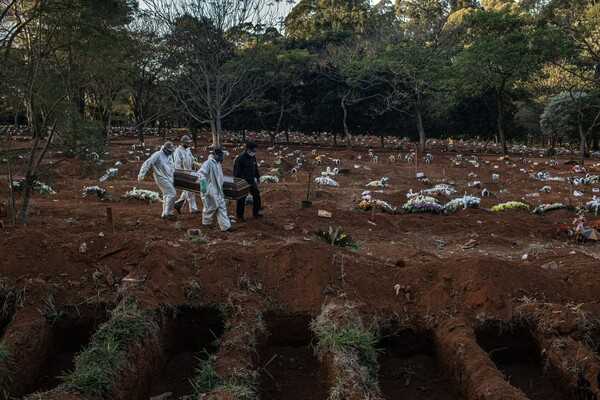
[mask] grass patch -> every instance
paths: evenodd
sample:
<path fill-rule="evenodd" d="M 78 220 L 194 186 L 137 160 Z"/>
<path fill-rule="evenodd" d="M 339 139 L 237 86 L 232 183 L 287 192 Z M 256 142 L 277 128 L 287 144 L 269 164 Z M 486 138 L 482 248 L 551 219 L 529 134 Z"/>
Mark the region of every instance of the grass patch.
<path fill-rule="evenodd" d="M 14 364 L 14 360 L 13 356 L 10 351 L 6 342 L 2 341 L 0 344 L 0 394 L 2 394 L 4 399 L 9 399 L 9 388 L 12 381 Z"/>
<path fill-rule="evenodd" d="M 216 391 L 225 391 L 230 393 L 233 398 L 243 400 L 258 400 L 258 372 L 249 370 L 240 371 L 227 380 L 223 379 L 215 369 L 216 355 L 209 355 L 207 359 L 198 358 L 199 365 L 196 369 L 194 377 L 190 379 L 190 383 L 193 389 L 193 393 L 190 399 L 203 399 L 208 393 Z"/>
<path fill-rule="evenodd" d="M 315 235 L 315 239 L 329 244 L 335 246 L 349 249 L 355 251 L 359 249 L 358 245 L 351 235 L 345 233 L 341 227 L 336 227 L 330 226 L 326 229 L 323 229 L 318 231 Z"/>
<path fill-rule="evenodd" d="M 158 325 L 154 322 L 152 311 L 139 309 L 135 299 L 129 299 L 113 311 L 111 319 L 100 327 L 93 336 L 87 348 L 75 358 L 75 370 L 61 377 L 65 382 L 65 389 L 70 392 L 77 392 L 86 395 L 106 398 L 113 388 L 115 378 L 118 374 L 120 369 L 126 365 L 129 350 L 145 338 L 154 338 L 158 331 Z"/>
<path fill-rule="evenodd" d="M 311 324 L 311 328 L 319 341 L 315 347 L 317 356 L 321 362 L 328 355 L 332 356 L 336 375 L 336 382 L 330 393 L 329 400 L 340 400 L 350 398 L 352 394 L 359 390 L 364 398 L 373 399 L 382 399 L 377 379 L 378 367 L 377 356 L 380 351 L 376 348 L 377 338 L 365 328 L 354 303 L 347 303 L 341 304 L 331 303 L 323 307 L 322 311 Z"/>

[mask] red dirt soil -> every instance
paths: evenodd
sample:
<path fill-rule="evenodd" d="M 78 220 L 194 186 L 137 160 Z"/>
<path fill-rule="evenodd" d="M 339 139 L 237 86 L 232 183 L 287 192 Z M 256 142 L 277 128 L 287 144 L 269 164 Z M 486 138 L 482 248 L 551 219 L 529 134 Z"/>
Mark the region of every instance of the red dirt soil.
<path fill-rule="evenodd" d="M 314 178 L 337 158 L 350 173 L 334 176 L 341 188 L 312 186 L 313 207 L 300 208 L 306 196 L 308 172 L 304 169 L 293 175 L 286 169 L 279 184 L 261 184 L 265 218 L 232 223 L 237 230 L 231 234 L 201 227 L 201 216 L 190 214 L 186 205 L 175 223 L 160 219 L 161 205 L 119 199 L 125 192 L 135 187 L 158 191 L 150 175 L 141 183 L 135 179 L 145 156 L 137 147 L 133 155 L 128 153 L 136 142 L 135 138 L 120 138 L 106 146 L 106 169 L 120 160 L 118 175 L 103 183 L 82 176 L 82 169 L 75 159 L 58 164 L 50 176 L 41 178 L 57 192 L 56 196 L 33 194 L 30 222 L 26 227 L 8 226 L 6 176 L 0 176 L 0 219 L 5 227 L 0 230 L 0 279 L 24 294 L 24 305 L 33 310 L 43 308 L 48 293 L 53 292 L 57 307 L 91 301 L 114 306 L 124 295 L 137 297 L 145 307 L 157 308 L 166 305 L 225 303 L 231 293 L 250 286 L 270 308 L 315 316 L 324 302 L 339 299 L 357 301 L 367 322 L 392 324 L 398 328 L 438 330 L 436 336 L 449 321 L 457 321 L 474 330 L 490 321 L 508 323 L 519 317 L 522 306 L 536 303 L 544 316 L 543 304 L 559 304 L 573 320 L 569 333 L 583 344 L 586 330 L 597 326 L 600 315 L 600 246 L 594 242 L 579 243 L 555 236 L 556 227 L 564 223 L 570 226 L 575 215 L 563 210 L 537 215 L 519 209 L 493 214 L 492 205 L 511 200 L 525 201 L 533 207 L 542 203 L 569 202 L 569 185 L 564 182 L 541 182 L 520 171 L 521 167 L 532 172 L 549 171 L 553 177 L 584 176 L 560 159 L 557 168 L 544 165 L 548 159 L 526 159 L 536 163 L 520 163 L 518 155 L 499 162 L 499 155 L 477 155 L 482 166 L 455 166 L 451 160 L 457 153 L 432 148 L 432 164 L 389 163 L 389 155 L 408 154 L 407 150 L 373 149 L 381 162 L 371 163 L 365 146 L 350 151 L 309 145 L 276 146 L 284 155 L 298 149 L 312 162 L 312 148 L 327 161 L 315 169 Z M 366 183 L 388 176 L 390 186 L 378 197 L 401 209 L 409 189 L 416 191 L 444 182 L 453 184 L 459 192 L 451 197 L 435 196 L 443 203 L 462 194 L 480 195 L 481 190 L 466 185 L 476 179 L 494 195 L 482 198 L 481 208 L 460 210 L 450 215 L 377 213 L 371 223 L 371 213 L 355 210 Z M 423 360 L 415 355 L 409 359 L 418 375 L 408 385 L 415 394 L 409 398 L 429 399 L 442 378 L 446 362 L 435 359 L 436 338 Z M 313 233 L 329 226 L 340 226 L 360 242 L 356 253 L 312 240 Z M 314 370 L 308 355 L 291 348 L 272 347 L 263 354 L 273 358 L 273 368 L 290 368 L 291 359 Z M 266 161 L 259 167 L 263 175 L 276 166 L 274 152 L 259 139 L 258 159 Z M 82 196 L 83 187 L 97 185 L 112 193 L 112 202 Z M 195 243 L 184 239 L 189 228 L 200 228 L 209 243 Z M 406 381 L 389 374 L 381 384 L 385 394 Z M 225 173 L 231 173 L 235 144 L 225 144 L 231 155 L 223 162 Z M 205 134 L 193 153 L 206 157 L 208 138 Z M 192 299 L 186 290 L 190 282 L 198 282 L 202 290 Z M 591 200 L 591 187 L 573 187 L 586 193 L 582 198 L 573 198 L 573 203 Z M 589 162 L 587 173 L 600 175 L 598 160 Z M 106 220 L 106 208 L 111 206 L 114 217 L 114 232 Z M 274 385 L 264 384 L 269 388 L 264 398 L 279 399 Z M 415 171 L 424 172 L 431 182 L 427 185 L 415 179 Z M 150 137 L 145 144 L 153 149 L 160 144 L 159 138 Z M 27 347 L 27 341 L 4 337 L 10 343 Z M 398 360 L 383 362 L 384 369 L 397 368 Z M 317 217 L 317 210 L 331 211 L 332 218 Z M 60 155 L 51 153 L 45 163 L 60 160 Z M 462 397 L 472 399 L 472 393 L 466 384 Z M 598 359 L 598 340 L 589 343 Z M 477 243 L 470 249 L 461 248 L 472 238 Z M 538 192 L 545 184 L 553 187 L 550 193 Z M 553 260 L 557 269 L 540 268 Z M 235 203 L 228 206 L 229 215 L 235 215 Z M 532 399 L 542 398 L 539 393 L 526 393 Z M 499 182 L 492 182 L 492 172 L 500 175 Z M 589 224 L 600 218 L 588 214 Z M 290 391 L 303 382 L 290 383 Z M 292 166 L 297 155 L 287 157 Z M 12 165 L 18 172 L 26 165 Z M 163 378 L 170 382 L 172 370 Z M 468 178 L 470 172 L 477 173 L 477 178 Z M 522 398 L 506 394 L 505 399 Z M 84 242 L 88 250 L 79 252 Z"/>

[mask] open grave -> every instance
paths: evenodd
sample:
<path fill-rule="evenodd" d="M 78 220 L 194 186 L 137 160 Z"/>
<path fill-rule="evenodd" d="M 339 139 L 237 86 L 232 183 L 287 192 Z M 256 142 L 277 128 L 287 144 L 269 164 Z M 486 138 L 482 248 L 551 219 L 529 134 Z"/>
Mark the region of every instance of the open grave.
<path fill-rule="evenodd" d="M 259 350 L 259 364 L 261 369 L 260 394 L 262 400 L 300 400 L 304 399 L 319 400 L 326 400 L 328 396 L 328 388 L 324 368 L 319 364 L 311 344 L 313 337 L 310 327 L 311 316 L 306 314 L 285 315 L 269 313 L 264 315 L 264 319 L 268 336 Z"/>
<path fill-rule="evenodd" d="M 141 396 L 140 399 L 161 395 L 168 392 L 172 393 L 171 398 L 178 398 L 192 393 L 192 387 L 189 381 L 193 376 L 198 363 L 198 358 L 205 359 L 217 350 L 216 343 L 224 331 L 224 321 L 218 310 L 211 308 L 201 308 L 179 307 L 173 319 L 166 321 L 163 329 L 162 342 L 164 364 L 155 377 L 146 397 Z"/>
<path fill-rule="evenodd" d="M 50 328 L 51 332 L 49 339 L 45 346 L 45 353 L 38 356 L 44 360 L 43 366 L 36 377 L 34 377 L 22 387 L 27 387 L 23 395 L 51 390 L 62 383 L 60 376 L 73 369 L 76 355 L 86 347 L 91 337 L 99 325 L 107 319 L 105 310 L 97 313 L 94 309 L 86 310 L 80 309 L 69 311 L 69 315 L 57 319 Z"/>
<path fill-rule="evenodd" d="M 389 400 L 412 399 L 446 399 L 450 400 L 462 398 L 455 392 L 455 388 L 443 370 L 439 366 L 436 357 L 435 345 L 432 332 L 426 331 L 403 330 L 385 335 L 377 346 L 381 351 L 378 360 L 380 364 L 379 375 L 379 383 L 384 398 Z"/>
<path fill-rule="evenodd" d="M 503 372 L 508 382 L 524 392 L 530 400 L 561 400 L 575 398 L 554 379 L 546 374 L 544 370 L 539 347 L 528 328 L 522 326 L 518 326 L 511 330 L 489 328 L 481 329 L 476 331 L 477 342 L 488 354 L 499 370 Z"/>

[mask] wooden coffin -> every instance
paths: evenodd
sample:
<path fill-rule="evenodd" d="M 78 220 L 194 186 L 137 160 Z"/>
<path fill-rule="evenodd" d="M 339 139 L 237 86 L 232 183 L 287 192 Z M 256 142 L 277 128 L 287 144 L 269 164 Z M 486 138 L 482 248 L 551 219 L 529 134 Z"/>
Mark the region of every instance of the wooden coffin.
<path fill-rule="evenodd" d="M 224 176 L 224 194 L 226 198 L 236 200 L 244 198 L 248 195 L 250 186 L 245 180 L 239 178 L 235 178 L 231 176 Z M 200 179 L 196 172 L 181 170 L 175 170 L 174 183 L 175 188 L 190 191 L 201 194 L 201 186 Z"/>
<path fill-rule="evenodd" d="M 236 178 L 232 176 L 224 176 L 224 193 L 226 198 L 237 200 L 245 198 L 249 192 L 250 186 L 245 180 L 240 178 Z"/>

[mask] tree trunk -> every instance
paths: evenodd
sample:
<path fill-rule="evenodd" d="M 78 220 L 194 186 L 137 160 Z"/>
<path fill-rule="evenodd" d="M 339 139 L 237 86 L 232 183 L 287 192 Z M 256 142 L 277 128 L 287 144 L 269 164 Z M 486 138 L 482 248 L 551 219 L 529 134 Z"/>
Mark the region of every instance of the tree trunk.
<path fill-rule="evenodd" d="M 142 123 L 138 123 L 138 139 L 140 143 L 140 144 L 144 143 L 144 124 Z"/>
<path fill-rule="evenodd" d="M 275 129 L 275 135 L 272 136 L 271 145 L 274 146 L 275 144 L 275 137 L 279 132 L 281 128 L 281 125 L 283 118 L 285 108 L 285 104 L 282 102 L 280 107 L 278 120 L 277 121 Z"/>
<path fill-rule="evenodd" d="M 347 125 L 347 109 L 345 101 L 350 92 L 349 89 L 344 95 L 341 100 L 341 106 L 343 110 L 343 126 L 344 132 L 346 139 L 346 145 L 349 150 L 352 146 L 352 138 Z M 334 143 L 337 148 L 337 142 L 335 136 L 334 137 Z"/>
<path fill-rule="evenodd" d="M 215 147 L 221 147 L 222 143 L 222 122 L 221 117 L 219 114 L 217 117 L 216 124 L 217 136 L 216 140 Z"/>
<path fill-rule="evenodd" d="M 498 116 L 497 120 L 498 124 L 498 132 L 503 155 L 508 155 L 505 133 L 504 108 L 504 103 L 501 89 L 499 90 L 497 92 L 497 100 Z"/>
<path fill-rule="evenodd" d="M 578 128 L 580 139 L 580 154 L 579 163 L 582 167 L 584 165 L 586 149 L 586 133 L 583 127 L 583 119 L 584 117 L 583 112 L 579 111 L 578 120 Z"/>
<path fill-rule="evenodd" d="M 217 147 L 218 139 L 216 124 L 216 121 L 212 118 L 210 118 L 210 122 L 212 139 L 212 143 L 214 147 Z"/>
<path fill-rule="evenodd" d="M 417 122 L 418 133 L 419 137 L 419 145 L 418 147 L 420 152 L 424 153 L 425 151 L 426 138 L 423 123 L 421 105 L 421 101 L 420 96 L 418 93 L 416 100 L 414 103 L 415 114 Z"/>

